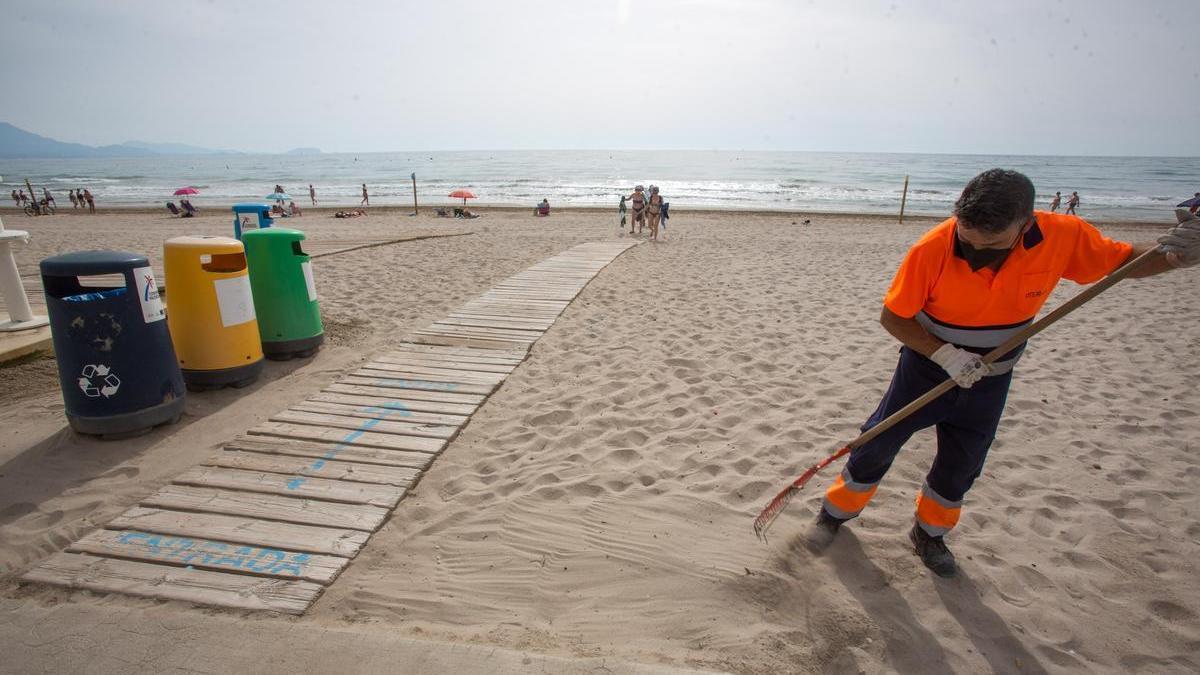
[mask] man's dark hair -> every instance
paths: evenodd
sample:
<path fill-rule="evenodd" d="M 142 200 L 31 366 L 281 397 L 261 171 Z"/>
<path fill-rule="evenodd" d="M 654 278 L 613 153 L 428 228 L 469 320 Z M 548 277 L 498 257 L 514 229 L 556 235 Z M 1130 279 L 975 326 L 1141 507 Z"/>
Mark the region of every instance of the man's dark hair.
<path fill-rule="evenodd" d="M 1034 207 L 1035 189 L 1029 178 L 1019 172 L 997 168 L 988 170 L 972 178 L 965 187 L 955 204 L 954 213 L 962 227 L 990 232 L 1003 232 L 1015 222 L 1030 216 Z"/>

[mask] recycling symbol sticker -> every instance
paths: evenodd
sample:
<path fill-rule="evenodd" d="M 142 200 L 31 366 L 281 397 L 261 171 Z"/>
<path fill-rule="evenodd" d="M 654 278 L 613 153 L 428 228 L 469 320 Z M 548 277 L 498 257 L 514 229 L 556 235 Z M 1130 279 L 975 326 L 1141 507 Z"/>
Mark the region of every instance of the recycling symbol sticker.
<path fill-rule="evenodd" d="M 111 370 L 108 366 L 99 364 L 93 365 L 85 365 L 78 380 L 78 385 L 85 395 L 93 398 L 102 396 L 106 398 L 114 396 L 117 392 L 121 383 L 120 379 Z"/>

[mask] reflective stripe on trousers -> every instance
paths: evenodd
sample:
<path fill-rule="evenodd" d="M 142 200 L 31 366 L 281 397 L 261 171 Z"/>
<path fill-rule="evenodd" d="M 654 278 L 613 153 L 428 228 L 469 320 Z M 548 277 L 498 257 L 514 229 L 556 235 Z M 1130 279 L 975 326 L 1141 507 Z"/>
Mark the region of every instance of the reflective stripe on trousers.
<path fill-rule="evenodd" d="M 849 519 L 855 517 L 863 510 L 876 491 L 878 483 L 867 484 L 855 482 L 845 468 L 837 478 L 833 485 L 827 490 L 824 502 L 824 509 L 835 517 L 842 519 Z"/>
<path fill-rule="evenodd" d="M 941 536 L 947 533 L 957 524 L 961 510 L 962 500 L 954 501 L 946 499 L 937 494 L 926 481 L 916 499 L 916 518 L 918 523 L 924 531 L 932 536 Z"/>

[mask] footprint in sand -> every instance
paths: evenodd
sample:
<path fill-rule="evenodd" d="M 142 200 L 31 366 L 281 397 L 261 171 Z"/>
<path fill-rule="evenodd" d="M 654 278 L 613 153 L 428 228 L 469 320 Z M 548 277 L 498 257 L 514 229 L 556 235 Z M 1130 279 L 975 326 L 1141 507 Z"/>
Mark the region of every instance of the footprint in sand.
<path fill-rule="evenodd" d="M 562 426 L 571 423 L 574 419 L 574 414 L 568 410 L 561 409 L 534 416 L 529 419 L 529 424 L 536 427 L 545 426 Z"/>

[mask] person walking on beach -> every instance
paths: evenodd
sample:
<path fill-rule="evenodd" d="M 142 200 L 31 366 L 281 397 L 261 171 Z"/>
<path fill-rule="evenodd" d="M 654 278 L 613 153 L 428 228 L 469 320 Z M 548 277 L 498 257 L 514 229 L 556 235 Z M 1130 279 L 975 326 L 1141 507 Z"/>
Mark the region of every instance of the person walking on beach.
<path fill-rule="evenodd" d="M 19 201 L 19 206 L 23 206 L 28 202 L 28 198 L 22 189 L 18 191 Z"/>
<path fill-rule="evenodd" d="M 57 206 L 53 196 L 49 191 L 48 188 L 43 188 L 44 199 L 47 206 Z"/>
<path fill-rule="evenodd" d="M 1080 203 L 1080 199 L 1077 192 L 1073 191 L 1071 196 L 1068 201 L 1065 214 L 1072 215 L 1076 215 L 1076 209 Z"/>
<path fill-rule="evenodd" d="M 659 193 L 659 188 L 654 185 L 650 185 L 650 196 L 647 204 L 649 225 L 650 229 L 650 241 L 657 241 L 658 237 L 658 232 L 663 201 L 662 197 Z"/>
<path fill-rule="evenodd" d="M 79 205 L 78 199 L 73 189 L 69 191 L 69 197 L 74 209 L 78 209 Z"/>
<path fill-rule="evenodd" d="M 630 234 L 635 234 L 634 226 L 637 225 L 637 233 L 641 233 L 645 226 L 646 202 L 643 185 L 637 185 L 634 190 L 633 194 L 628 196 L 631 210 Z"/>
<path fill-rule="evenodd" d="M 362 186 L 362 200 L 359 206 L 369 206 L 369 196 L 366 184 L 364 183 Z"/>
<path fill-rule="evenodd" d="M 1056 214 L 1061 204 L 1061 191 L 1056 191 L 1055 195 L 1051 201 L 1050 206 L 1050 211 Z"/>
<path fill-rule="evenodd" d="M 95 207 L 94 198 L 90 191 L 85 188 L 83 191 L 83 197 L 87 204 L 88 205 L 89 213 L 95 213 Z"/>
<path fill-rule="evenodd" d="M 17 191 L 15 189 L 11 191 L 11 196 L 14 202 L 14 205 L 19 208 L 21 205 L 21 201 Z"/>
<path fill-rule="evenodd" d="M 957 564 L 944 539 L 959 521 L 964 497 L 980 474 L 1000 422 L 1013 373 L 1024 347 L 1018 347 L 994 363 L 984 364 L 980 357 L 1029 325 L 1062 277 L 1083 284 L 1096 282 L 1136 256 L 1155 248 L 1155 243 L 1131 244 L 1110 240 L 1080 217 L 1034 210 L 1034 186 L 1026 176 L 1011 170 L 991 169 L 971 179 L 954 205 L 954 215 L 927 232 L 909 249 L 884 298 L 880 324 L 902 344 L 899 360 L 884 398 L 862 427 L 866 431 L 941 383 L 948 375 L 958 386 L 851 452 L 845 468 L 829 489 L 808 538 L 809 548 L 818 552 L 831 544 L 843 524 L 863 512 L 904 443 L 918 430 L 936 425 L 938 450 L 916 501 L 915 523 L 908 534 L 917 555 L 939 577 L 955 576 Z M 1200 263 L 1200 219 L 1178 208 L 1178 224 L 1159 240 L 1160 254 L 1131 276 L 1144 277 Z"/>
<path fill-rule="evenodd" d="M 312 184 L 310 184 L 309 189 L 310 199 L 313 207 L 317 207 L 317 201 L 315 195 L 315 190 Z"/>

